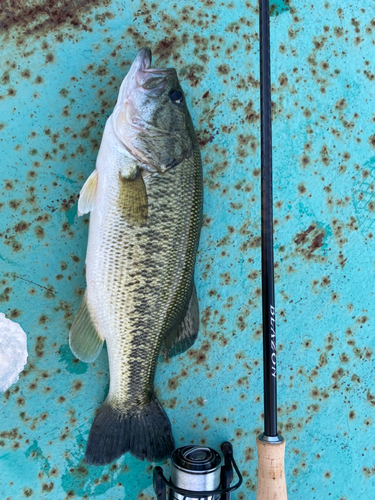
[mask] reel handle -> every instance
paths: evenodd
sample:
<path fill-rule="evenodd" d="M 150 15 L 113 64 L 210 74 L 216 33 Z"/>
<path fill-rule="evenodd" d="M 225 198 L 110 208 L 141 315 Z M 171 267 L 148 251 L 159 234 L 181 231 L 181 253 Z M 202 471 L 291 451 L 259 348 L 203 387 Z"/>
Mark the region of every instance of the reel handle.
<path fill-rule="evenodd" d="M 163 470 L 160 466 L 156 466 L 154 469 L 153 474 L 153 485 L 157 500 L 166 500 L 166 485 L 163 478 Z"/>
<path fill-rule="evenodd" d="M 224 456 L 224 465 L 221 469 L 221 485 L 223 489 L 229 489 L 231 483 L 233 479 L 233 470 L 231 458 L 229 457 L 233 457 L 233 450 L 232 446 L 230 442 L 224 442 L 221 446 L 221 450 Z M 226 492 L 221 495 L 221 500 L 231 500 L 231 492 Z"/>

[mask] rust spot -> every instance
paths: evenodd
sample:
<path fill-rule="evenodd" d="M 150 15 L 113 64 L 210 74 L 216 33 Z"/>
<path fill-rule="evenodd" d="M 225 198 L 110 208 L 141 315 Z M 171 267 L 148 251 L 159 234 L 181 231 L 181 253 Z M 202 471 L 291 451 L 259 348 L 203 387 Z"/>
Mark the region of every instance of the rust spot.
<path fill-rule="evenodd" d="M 218 69 L 218 73 L 221 75 L 228 75 L 230 72 L 230 67 L 226 64 L 223 64 L 219 65 L 217 69 Z"/>
<path fill-rule="evenodd" d="M 346 353 L 342 353 L 340 356 L 340 361 L 343 363 L 347 363 L 349 362 L 349 358 Z"/>
<path fill-rule="evenodd" d="M 288 84 L 288 78 L 286 74 L 282 72 L 278 78 L 278 79 L 280 86 L 287 86 Z"/>
<path fill-rule="evenodd" d="M 187 353 L 187 354 L 190 358 L 194 358 L 196 360 L 196 364 L 204 364 L 206 361 L 206 355 L 202 350 L 198 350 L 190 349 Z"/>
<path fill-rule="evenodd" d="M 202 132 L 197 131 L 197 137 L 200 147 L 202 148 L 208 144 L 209 143 L 213 142 L 214 138 L 214 136 L 211 132 L 206 129 Z"/>
<path fill-rule="evenodd" d="M 154 55 L 157 56 L 159 61 L 165 61 L 170 59 L 172 55 L 176 56 L 176 51 L 181 45 L 181 39 L 176 36 L 171 36 L 170 38 L 166 37 L 158 43 L 153 52 Z"/>
<path fill-rule="evenodd" d="M 370 360 L 373 354 L 372 350 L 368 348 L 365 348 L 365 358 L 369 360 L 369 358 Z"/>
<path fill-rule="evenodd" d="M 14 209 L 12 210 L 17 210 L 21 205 L 22 204 L 22 200 L 17 199 L 19 200 L 13 199 L 15 200 L 10 200 L 8 204 L 9 204 L 10 208 Z"/>
<path fill-rule="evenodd" d="M 305 242 L 307 235 L 312 232 L 315 228 L 317 226 L 311 224 L 307 230 L 297 234 L 295 239 L 294 242 L 298 245 Z"/>
<path fill-rule="evenodd" d="M 308 229 L 297 234 L 294 240 L 297 246 L 297 252 L 301 253 L 306 259 L 310 259 L 314 257 L 313 253 L 324 244 L 323 240 L 325 236 L 325 231 L 320 228 L 315 224 L 313 224 L 308 227 Z"/>
<path fill-rule="evenodd" d="M 12 309 L 10 313 L 10 317 L 13 319 L 17 318 L 21 315 L 21 311 L 20 311 L 17 309 Z"/>
<path fill-rule="evenodd" d="M 67 439 L 69 435 L 70 431 L 68 427 L 65 427 L 65 431 L 61 434 L 60 439 L 60 441 L 63 441 Z"/>
<path fill-rule="evenodd" d="M 77 391 L 81 389 L 83 385 L 82 381 L 78 380 L 75 380 L 73 383 L 73 389 L 77 390 Z"/>
<path fill-rule="evenodd" d="M 46 324 L 50 319 L 49 317 L 43 314 L 39 318 L 39 324 Z"/>
<path fill-rule="evenodd" d="M 177 377 L 173 377 L 168 380 L 168 386 L 171 390 L 175 390 L 178 387 L 179 383 L 178 379 Z"/>
<path fill-rule="evenodd" d="M 177 399 L 178 398 L 171 398 L 168 400 L 163 400 L 162 402 L 163 406 L 167 408 L 172 409 L 176 407 Z"/>
<path fill-rule="evenodd" d="M 344 372 L 343 368 L 339 367 L 341 368 L 339 368 L 333 372 L 331 376 L 333 380 L 338 380 L 342 378 L 344 374 Z"/>
<path fill-rule="evenodd" d="M 243 434 L 243 433 L 242 429 L 238 429 L 240 428 L 236 429 L 235 430 L 235 435 L 237 438 L 241 438 Z"/>
<path fill-rule="evenodd" d="M 28 68 L 26 69 L 21 72 L 21 76 L 24 78 L 30 78 L 31 74 L 30 70 Z"/>
<path fill-rule="evenodd" d="M 35 234 L 38 239 L 43 239 L 45 235 L 45 232 L 42 226 L 38 225 L 36 227 L 35 225 L 34 232 Z"/>
<path fill-rule="evenodd" d="M 42 357 L 44 354 L 44 352 L 46 337 L 40 336 L 39 335 L 36 339 L 35 352 L 37 356 L 38 357 Z"/>
<path fill-rule="evenodd" d="M 30 225 L 31 224 L 24 221 L 21 221 L 14 226 L 14 231 L 17 233 L 22 233 L 26 231 L 29 227 Z"/>
<path fill-rule="evenodd" d="M 244 453 L 245 461 L 248 462 L 252 460 L 254 460 L 254 449 L 251 447 L 247 447 L 246 449 L 245 447 Z"/>
<path fill-rule="evenodd" d="M 0 23 L 2 30 L 7 31 L 12 28 L 16 28 L 20 31 L 16 40 L 19 45 L 26 44 L 25 36 L 38 36 L 49 33 L 55 29 L 67 25 L 74 29 L 80 28 L 86 30 L 88 29 L 87 25 L 95 20 L 88 17 L 93 8 L 100 6 L 108 6 L 111 0 L 84 0 L 77 2 L 70 0 L 63 0 L 58 3 L 44 1 L 24 2 L 15 2 L 11 0 L 3 0 L 0 15 Z M 102 14 L 102 17 L 106 18 L 114 17 L 109 12 Z M 48 44 L 43 47 L 47 48 Z"/>
<path fill-rule="evenodd" d="M 50 482 L 51 483 L 44 483 L 42 486 L 42 490 L 45 492 L 50 492 L 52 491 L 54 487 L 54 483 Z"/>
<path fill-rule="evenodd" d="M 64 199 L 62 200 L 61 209 L 64 211 L 68 211 L 71 207 L 71 206 L 75 204 L 76 201 L 75 196 L 76 195 L 72 195 L 68 198 L 70 199 Z"/>
<path fill-rule="evenodd" d="M 373 473 L 371 469 L 367 467 L 363 467 L 362 471 L 366 478 L 367 476 L 367 478 L 371 477 L 372 474 L 373 476 Z"/>
<path fill-rule="evenodd" d="M 45 58 L 46 63 L 50 63 L 54 62 L 54 55 L 52 53 L 48 53 Z"/>
<path fill-rule="evenodd" d="M 346 108 L 347 104 L 345 99 L 343 97 L 342 99 L 336 102 L 335 107 L 336 110 L 342 110 Z"/>
<path fill-rule="evenodd" d="M 306 156 L 308 155 L 303 155 L 301 158 L 301 162 L 303 166 L 307 166 L 311 161 L 310 162 L 310 157 Z"/>
<path fill-rule="evenodd" d="M 186 78 L 189 82 L 191 87 L 197 87 L 200 82 L 203 75 L 203 68 L 202 66 L 197 64 L 193 64 L 190 68 L 186 75 Z"/>
<path fill-rule="evenodd" d="M 310 256 L 312 252 L 318 248 L 319 248 L 324 245 L 323 244 L 324 233 L 322 232 L 315 236 L 309 248 L 309 254 Z"/>
<path fill-rule="evenodd" d="M 18 433 L 18 428 L 13 428 L 12 430 L 8 431 L 4 431 L 0 432 L 0 436 L 1 438 L 13 440 L 17 438 L 19 431 Z"/>

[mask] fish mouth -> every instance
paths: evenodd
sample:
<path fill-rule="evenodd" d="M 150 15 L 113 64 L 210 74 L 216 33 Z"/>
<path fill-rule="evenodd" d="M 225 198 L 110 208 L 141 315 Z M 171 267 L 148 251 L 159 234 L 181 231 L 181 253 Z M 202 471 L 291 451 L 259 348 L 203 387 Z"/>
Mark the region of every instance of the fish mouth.
<path fill-rule="evenodd" d="M 176 70 L 173 68 L 151 68 L 152 56 L 150 48 L 142 48 L 139 51 L 131 66 L 129 71 L 121 86 L 119 94 L 119 102 L 123 101 L 127 101 L 131 93 L 135 88 L 139 88 L 145 92 L 150 97 L 154 96 L 155 97 L 160 96 L 164 91 L 167 83 L 176 86 L 178 85 L 178 80 Z"/>
<path fill-rule="evenodd" d="M 136 73 L 136 79 L 139 86 L 146 90 L 155 89 L 159 87 L 165 87 L 166 82 L 169 80 L 177 80 L 176 70 L 173 68 L 151 68 L 151 63 L 152 59 L 151 50 L 147 48 L 143 48 L 138 53 L 136 59 L 133 64 L 138 65 L 138 70 Z"/>
<path fill-rule="evenodd" d="M 151 67 L 152 57 L 151 51 L 150 49 L 145 47 L 139 50 L 136 57 L 133 62 L 131 67 L 129 71 L 129 73 L 133 72 L 134 73 L 141 70 L 147 70 Z"/>

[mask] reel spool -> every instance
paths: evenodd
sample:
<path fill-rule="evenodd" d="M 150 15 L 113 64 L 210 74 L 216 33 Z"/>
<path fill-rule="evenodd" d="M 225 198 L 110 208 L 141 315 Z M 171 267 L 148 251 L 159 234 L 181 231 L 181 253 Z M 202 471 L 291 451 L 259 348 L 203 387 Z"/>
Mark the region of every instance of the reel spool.
<path fill-rule="evenodd" d="M 171 478 L 169 482 L 165 477 L 161 467 L 154 468 L 154 490 L 158 500 L 167 500 L 166 486 L 169 490 L 169 500 L 230 500 L 231 496 L 231 492 L 236 490 L 242 483 L 242 477 L 234 460 L 232 445 L 228 442 L 224 442 L 221 447 L 222 452 L 224 456 L 224 466 L 219 454 L 211 448 L 198 445 L 189 445 L 177 449 L 172 453 L 171 460 Z M 238 476 L 238 480 L 237 484 L 231 487 L 230 484 L 233 479 L 233 466 Z"/>

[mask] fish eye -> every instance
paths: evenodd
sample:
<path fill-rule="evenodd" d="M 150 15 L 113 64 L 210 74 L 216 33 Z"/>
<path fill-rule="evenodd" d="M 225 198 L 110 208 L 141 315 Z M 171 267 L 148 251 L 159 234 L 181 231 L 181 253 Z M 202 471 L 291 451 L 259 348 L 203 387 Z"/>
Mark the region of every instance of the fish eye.
<path fill-rule="evenodd" d="M 169 93 L 169 98 L 172 100 L 170 101 L 180 104 L 182 101 L 183 103 L 183 95 L 181 91 L 172 89 Z"/>

